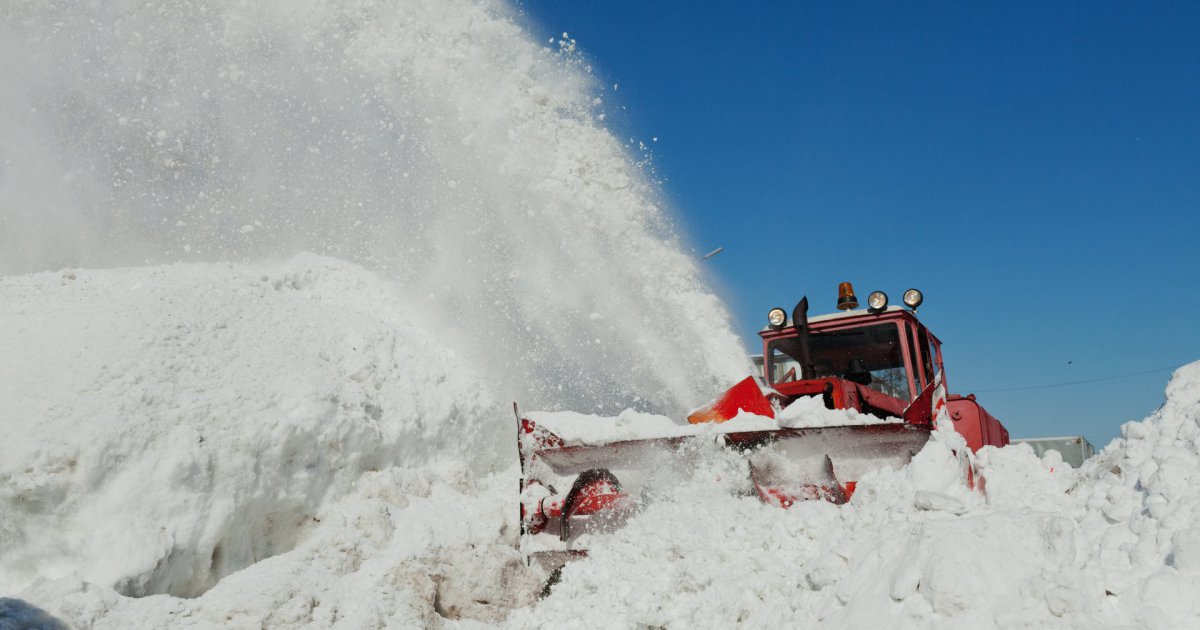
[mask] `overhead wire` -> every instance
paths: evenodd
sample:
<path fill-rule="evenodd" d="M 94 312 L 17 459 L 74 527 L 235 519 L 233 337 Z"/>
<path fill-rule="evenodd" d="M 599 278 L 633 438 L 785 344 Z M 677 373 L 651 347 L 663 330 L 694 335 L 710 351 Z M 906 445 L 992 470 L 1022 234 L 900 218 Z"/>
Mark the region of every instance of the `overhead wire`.
<path fill-rule="evenodd" d="M 1015 387 L 991 389 L 971 390 L 975 393 L 989 393 L 1006 392 L 1047 389 L 1077 385 L 1114 380 L 1178 369 L 1187 363 L 1181 364 L 1125 374 L 1081 380 L 1056 383 Z"/>

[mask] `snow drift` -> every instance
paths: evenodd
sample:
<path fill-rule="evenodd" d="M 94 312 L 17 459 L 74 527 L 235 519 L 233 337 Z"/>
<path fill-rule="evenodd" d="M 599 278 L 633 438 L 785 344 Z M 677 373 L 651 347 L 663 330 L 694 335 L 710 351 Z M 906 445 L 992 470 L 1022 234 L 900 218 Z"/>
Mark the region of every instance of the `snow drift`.
<path fill-rule="evenodd" d="M 507 465 L 508 428 L 491 416 L 496 408 L 479 378 L 431 335 L 406 323 L 404 298 L 396 287 L 361 269 L 330 259 L 306 255 L 280 267 L 256 269 L 204 265 L 56 273 L 3 279 L 5 335 L 0 340 L 0 353 L 21 359 L 5 365 L 2 376 L 5 457 L 0 485 L 4 514 L 0 584 L 11 584 L 14 575 L 54 575 L 56 567 L 80 567 L 84 574 L 127 595 L 198 595 L 229 572 L 289 549 L 314 522 L 326 494 L 344 495 L 364 472 L 398 465 L 418 467 L 440 458 L 471 462 L 481 472 Z"/>
<path fill-rule="evenodd" d="M 1200 362 L 1179 369 L 1167 389 L 1167 403 L 1146 420 L 1125 424 L 1122 436 L 1077 472 L 1052 452 L 1040 461 L 1027 446 L 983 449 L 978 456 L 987 484 L 986 496 L 955 487 L 955 460 L 941 440 L 932 440 L 905 470 L 869 475 L 859 481 L 853 500 L 844 506 L 809 501 L 783 511 L 731 493 L 712 480 L 730 478 L 727 459 L 718 452 L 696 461 L 696 483 L 649 506 L 618 533 L 589 539 L 590 558 L 568 566 L 553 594 L 535 607 L 516 611 L 509 621 L 515 626 L 550 626 L 567 619 L 581 627 L 791 627 L 864 628 L 885 625 L 904 628 L 963 627 L 1183 628 L 1200 625 L 1200 610 L 1192 594 L 1198 589 L 1196 511 L 1200 470 Z"/>

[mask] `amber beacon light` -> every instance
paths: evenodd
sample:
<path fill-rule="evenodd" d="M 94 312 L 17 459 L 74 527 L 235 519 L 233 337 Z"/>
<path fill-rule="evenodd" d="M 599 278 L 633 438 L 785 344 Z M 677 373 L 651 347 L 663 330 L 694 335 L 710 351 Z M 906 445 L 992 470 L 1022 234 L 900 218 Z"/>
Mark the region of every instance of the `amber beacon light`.
<path fill-rule="evenodd" d="M 852 286 L 851 282 L 843 282 L 839 284 L 839 295 L 837 303 L 837 309 L 842 310 L 856 309 L 859 305 Z"/>

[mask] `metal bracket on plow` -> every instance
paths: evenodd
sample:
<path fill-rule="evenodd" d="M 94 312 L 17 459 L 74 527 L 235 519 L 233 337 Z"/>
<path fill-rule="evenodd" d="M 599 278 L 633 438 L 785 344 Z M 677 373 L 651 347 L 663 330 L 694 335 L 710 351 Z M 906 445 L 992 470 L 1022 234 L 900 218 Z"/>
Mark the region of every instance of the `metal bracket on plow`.
<path fill-rule="evenodd" d="M 846 503 L 853 491 L 852 481 L 845 486 L 837 480 L 831 457 L 824 455 L 824 468 L 825 478 L 819 483 L 801 483 L 784 485 L 768 483 L 763 477 L 762 473 L 752 466 L 751 471 L 751 478 L 760 497 L 766 503 L 780 507 L 787 508 L 800 501 L 823 500 L 839 505 Z"/>

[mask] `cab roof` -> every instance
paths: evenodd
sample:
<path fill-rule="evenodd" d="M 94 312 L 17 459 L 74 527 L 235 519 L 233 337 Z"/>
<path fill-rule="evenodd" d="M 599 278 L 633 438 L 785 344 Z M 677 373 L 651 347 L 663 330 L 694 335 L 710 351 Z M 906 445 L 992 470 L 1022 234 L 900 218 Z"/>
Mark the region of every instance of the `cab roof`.
<path fill-rule="evenodd" d="M 856 309 L 814 316 L 807 318 L 810 324 L 818 322 L 853 317 L 863 315 L 877 315 L 894 312 L 905 312 L 907 309 L 894 305 L 889 305 L 883 310 L 876 313 L 872 312 L 868 309 Z"/>
<path fill-rule="evenodd" d="M 865 321 L 881 318 L 890 320 L 905 319 L 920 324 L 915 315 L 905 308 L 889 304 L 883 311 L 873 312 L 868 309 L 857 309 L 808 317 L 809 327 L 819 327 L 823 324 L 834 323 L 843 320 L 849 320 L 860 318 Z M 777 330 L 768 326 L 761 329 L 758 334 L 764 338 L 773 338 L 781 336 L 787 336 L 795 333 L 795 327 L 790 322 L 789 325 Z"/>

